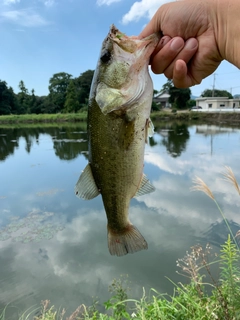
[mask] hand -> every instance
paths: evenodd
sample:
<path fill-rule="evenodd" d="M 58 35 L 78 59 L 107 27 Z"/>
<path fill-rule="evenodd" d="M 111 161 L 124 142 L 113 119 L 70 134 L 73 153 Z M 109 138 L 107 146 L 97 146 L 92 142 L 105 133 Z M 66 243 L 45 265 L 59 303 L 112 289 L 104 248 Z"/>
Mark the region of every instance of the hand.
<path fill-rule="evenodd" d="M 184 1 L 174 2 L 166 4 L 160 7 L 146 28 L 141 32 L 140 37 L 145 37 L 155 32 L 161 31 L 164 36 L 160 41 L 159 44 L 153 54 L 150 62 L 153 73 L 164 73 L 166 77 L 173 80 L 175 86 L 181 88 L 189 87 L 200 83 L 206 77 L 215 71 L 223 59 L 220 55 L 215 35 L 212 21 L 215 18 L 210 15 L 213 10 L 209 10 L 207 2 L 186 0 Z"/>

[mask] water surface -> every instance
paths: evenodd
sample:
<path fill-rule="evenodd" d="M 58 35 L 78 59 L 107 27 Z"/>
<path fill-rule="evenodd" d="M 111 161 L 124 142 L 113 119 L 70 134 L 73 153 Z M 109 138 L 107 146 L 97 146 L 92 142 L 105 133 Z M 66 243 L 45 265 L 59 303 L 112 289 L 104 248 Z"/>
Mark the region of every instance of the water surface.
<path fill-rule="evenodd" d="M 72 311 L 81 303 L 90 304 L 94 295 L 102 302 L 109 298 L 108 287 L 113 279 L 127 273 L 131 282 L 131 297 L 141 297 L 143 285 L 147 291 L 153 287 L 160 292 L 172 293 L 173 288 L 166 276 L 177 282 L 186 280 L 177 274 L 176 260 L 184 256 L 191 246 L 198 244 L 205 246 L 208 242 L 217 250 L 227 236 L 227 230 L 213 201 L 201 192 L 190 192 L 194 176 L 200 176 L 211 189 L 229 221 L 234 233 L 240 228 L 239 197 L 232 185 L 222 179 L 222 173 L 225 165 L 231 166 L 239 182 L 240 180 L 240 128 L 221 125 L 187 125 L 183 123 L 156 123 L 156 132 L 146 147 L 144 171 L 156 188 L 156 192 L 131 200 L 130 218 L 147 240 L 149 248 L 144 251 L 122 257 L 110 256 L 107 246 L 106 216 L 100 196 L 90 201 L 79 200 L 74 194 L 74 186 L 81 172 L 88 162 L 86 124 L 55 126 L 38 126 L 14 128 L 0 127 L 0 308 L 10 303 L 11 320 L 17 319 L 17 314 L 42 300 L 49 299 L 56 307 L 63 306 Z"/>

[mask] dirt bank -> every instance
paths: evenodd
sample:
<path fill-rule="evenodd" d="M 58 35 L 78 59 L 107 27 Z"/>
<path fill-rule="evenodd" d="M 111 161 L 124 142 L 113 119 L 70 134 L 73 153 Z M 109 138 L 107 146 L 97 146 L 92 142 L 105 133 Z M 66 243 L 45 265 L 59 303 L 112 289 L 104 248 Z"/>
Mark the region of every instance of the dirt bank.
<path fill-rule="evenodd" d="M 221 112 L 209 112 L 187 111 L 178 111 L 174 113 L 170 111 L 166 111 L 162 112 L 156 112 L 152 113 L 151 117 L 152 119 L 157 121 L 158 120 L 162 121 L 163 120 L 179 120 L 190 121 L 205 122 L 218 123 L 239 124 L 240 126 L 240 112 L 227 112 L 229 113 Z"/>

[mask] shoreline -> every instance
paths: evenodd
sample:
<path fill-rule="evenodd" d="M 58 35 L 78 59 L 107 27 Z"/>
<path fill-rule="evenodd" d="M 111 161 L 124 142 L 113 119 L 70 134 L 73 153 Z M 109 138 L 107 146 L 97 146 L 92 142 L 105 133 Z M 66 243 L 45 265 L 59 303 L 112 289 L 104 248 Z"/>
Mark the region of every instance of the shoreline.
<path fill-rule="evenodd" d="M 162 111 L 152 112 L 150 117 L 154 121 L 171 121 L 175 120 L 186 121 L 202 122 L 223 123 L 240 124 L 240 113 L 236 112 L 204 112 L 188 111 L 186 110 L 182 111 L 178 111 L 175 113 L 170 111 Z M 83 122 L 87 121 L 87 112 L 82 113 L 56 114 L 38 114 L 10 115 L 0 115 L 0 125 L 28 124 L 49 123 L 54 123 L 79 122 Z"/>
<path fill-rule="evenodd" d="M 83 122 L 87 120 L 87 112 L 84 112 L 80 113 L 68 113 L 60 114 L 62 113 L 54 114 L 34 114 L 12 115 L 1 115 L 0 118 L 0 126 L 4 124 L 4 125 L 9 124 L 28 124 L 49 123 L 54 123 L 75 122 Z"/>
<path fill-rule="evenodd" d="M 182 111 L 178 111 L 174 113 L 170 111 L 158 112 L 153 112 L 151 115 L 151 119 L 156 121 L 161 120 L 159 121 L 166 120 L 176 120 L 189 121 L 211 123 L 230 123 L 234 125 L 235 124 L 240 124 L 240 113 L 230 112 L 206 112 L 190 111 L 184 110 Z"/>

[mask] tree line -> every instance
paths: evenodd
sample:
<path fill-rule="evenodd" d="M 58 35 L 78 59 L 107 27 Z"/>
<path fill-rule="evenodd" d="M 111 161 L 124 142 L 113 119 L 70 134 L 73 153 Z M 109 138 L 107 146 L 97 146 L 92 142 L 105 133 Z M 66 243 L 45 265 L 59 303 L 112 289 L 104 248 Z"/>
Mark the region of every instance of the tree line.
<path fill-rule="evenodd" d="M 61 112 L 65 113 L 72 112 L 77 112 L 87 110 L 88 97 L 94 72 L 94 70 L 87 70 L 78 77 L 74 78 L 70 74 L 63 72 L 57 73 L 52 76 L 49 81 L 49 94 L 46 96 L 36 96 L 33 88 L 30 93 L 22 80 L 19 83 L 19 93 L 15 94 L 11 86 L 9 88 L 6 82 L 0 80 L 0 115 L 17 114 L 27 114 L 56 113 Z"/>
<path fill-rule="evenodd" d="M 19 83 L 19 93 L 15 94 L 11 86 L 9 88 L 6 82 L 0 80 L 0 115 L 17 114 L 23 114 L 60 113 L 74 113 L 87 110 L 88 100 L 94 70 L 87 70 L 74 79 L 70 74 L 63 72 L 57 73 L 52 76 L 49 81 L 49 94 L 46 96 L 36 96 L 33 88 L 30 93 L 22 80 Z M 173 108 L 180 109 L 188 108 L 195 105 L 195 100 L 191 100 L 191 91 L 189 88 L 183 89 L 176 88 L 171 80 L 168 80 L 163 86 L 160 91 L 154 90 L 153 94 L 166 92 L 170 94 L 169 102 L 171 103 Z M 228 92 L 224 90 L 218 90 L 214 89 L 214 96 L 228 97 L 232 99 L 232 95 Z M 203 92 L 201 96 L 206 97 L 212 96 L 213 91 L 208 89 Z M 161 106 L 156 104 L 153 99 L 152 106 L 152 110 L 155 111 L 160 110 Z"/>

